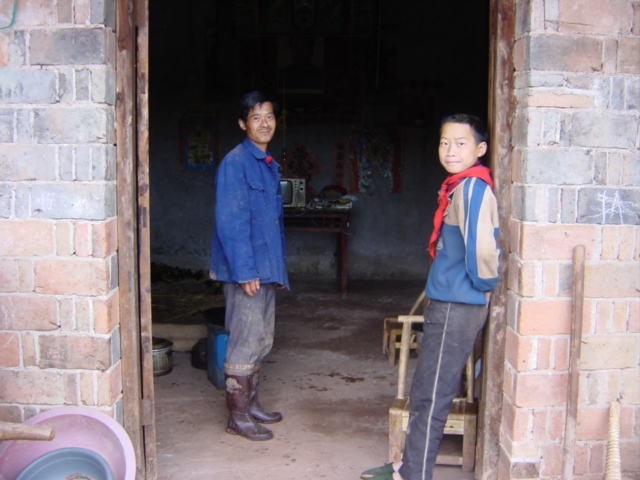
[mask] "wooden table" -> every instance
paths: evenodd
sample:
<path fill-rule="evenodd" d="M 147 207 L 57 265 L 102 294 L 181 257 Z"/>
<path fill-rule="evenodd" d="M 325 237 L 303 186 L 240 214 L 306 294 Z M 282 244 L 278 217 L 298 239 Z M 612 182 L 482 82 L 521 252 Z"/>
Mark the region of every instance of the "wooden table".
<path fill-rule="evenodd" d="M 347 232 L 349 220 L 349 209 L 317 209 L 301 210 L 285 209 L 284 216 L 285 232 L 298 231 L 323 233 L 321 232 L 337 233 L 337 275 L 340 283 L 340 287 L 342 298 L 346 298 L 347 292 L 348 264 L 348 255 Z"/>

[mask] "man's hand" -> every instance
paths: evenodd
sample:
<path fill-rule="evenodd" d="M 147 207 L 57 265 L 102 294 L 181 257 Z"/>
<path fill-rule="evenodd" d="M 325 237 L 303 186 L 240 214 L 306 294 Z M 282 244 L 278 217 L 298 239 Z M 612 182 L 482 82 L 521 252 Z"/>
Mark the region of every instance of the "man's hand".
<path fill-rule="evenodd" d="M 260 281 L 259 279 L 255 279 L 248 282 L 243 283 L 239 283 L 245 293 L 250 296 L 251 296 L 255 295 L 260 288 Z"/>

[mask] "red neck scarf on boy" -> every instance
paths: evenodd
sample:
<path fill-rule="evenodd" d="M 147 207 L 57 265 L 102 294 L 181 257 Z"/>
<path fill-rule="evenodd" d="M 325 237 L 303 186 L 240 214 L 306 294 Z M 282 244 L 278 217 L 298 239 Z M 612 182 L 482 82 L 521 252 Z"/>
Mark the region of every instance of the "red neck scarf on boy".
<path fill-rule="evenodd" d="M 445 211 L 449 203 L 449 195 L 460 182 L 463 178 L 472 177 L 477 177 L 484 181 L 493 189 L 493 182 L 490 176 L 490 170 L 478 162 L 471 167 L 459 173 L 449 175 L 444 181 L 438 194 L 438 208 L 434 217 L 434 228 L 430 238 L 428 250 L 432 258 L 435 259 L 435 245 L 438 238 L 443 221 Z"/>

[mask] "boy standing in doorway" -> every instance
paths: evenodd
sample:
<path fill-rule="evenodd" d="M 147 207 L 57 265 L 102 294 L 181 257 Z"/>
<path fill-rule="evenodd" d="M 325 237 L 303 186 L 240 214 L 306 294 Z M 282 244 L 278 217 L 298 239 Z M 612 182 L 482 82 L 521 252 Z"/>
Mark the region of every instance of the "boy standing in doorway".
<path fill-rule="evenodd" d="M 498 280 L 499 250 L 497 246 L 498 224 L 497 202 L 492 190 L 493 185 L 488 168 L 480 164 L 479 159 L 487 152 L 487 139 L 481 121 L 476 117 L 465 113 L 446 117 L 442 122 L 439 149 L 439 161 L 449 174 L 439 192 L 439 206 L 434 217 L 434 229 L 430 239 L 429 252 L 433 259 L 426 286 L 426 296 L 431 300 L 424 314 L 424 335 L 410 393 L 410 413 L 402 462 L 387 465 L 363 472 L 362 477 L 374 480 L 431 480 L 444 428 L 466 361 L 473 349 L 476 338 L 486 321 L 490 294 Z"/>
<path fill-rule="evenodd" d="M 258 389 L 261 364 L 273 345 L 275 318 L 275 290 L 289 286 L 286 268 L 283 210 L 279 166 L 266 149 L 274 134 L 276 126 L 275 103 L 259 92 L 249 92 L 240 101 L 239 127 L 246 132 L 246 139 L 225 156 L 217 170 L 215 184 L 215 224 L 210 263 L 210 278 L 223 282 L 226 307 L 225 328 L 229 334 L 224 370 L 229 419 L 226 432 L 255 441 L 270 440 L 274 433 L 262 425 L 282 421 L 280 412 L 266 412 L 258 401 Z"/>

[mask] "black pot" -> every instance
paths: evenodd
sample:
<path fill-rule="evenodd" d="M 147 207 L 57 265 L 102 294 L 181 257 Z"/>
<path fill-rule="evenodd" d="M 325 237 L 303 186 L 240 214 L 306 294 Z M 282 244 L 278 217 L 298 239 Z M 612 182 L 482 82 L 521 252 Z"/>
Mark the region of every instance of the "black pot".
<path fill-rule="evenodd" d="M 204 370 L 208 370 L 207 353 L 207 338 L 202 338 L 192 347 L 191 354 L 191 365 L 195 368 Z"/>

